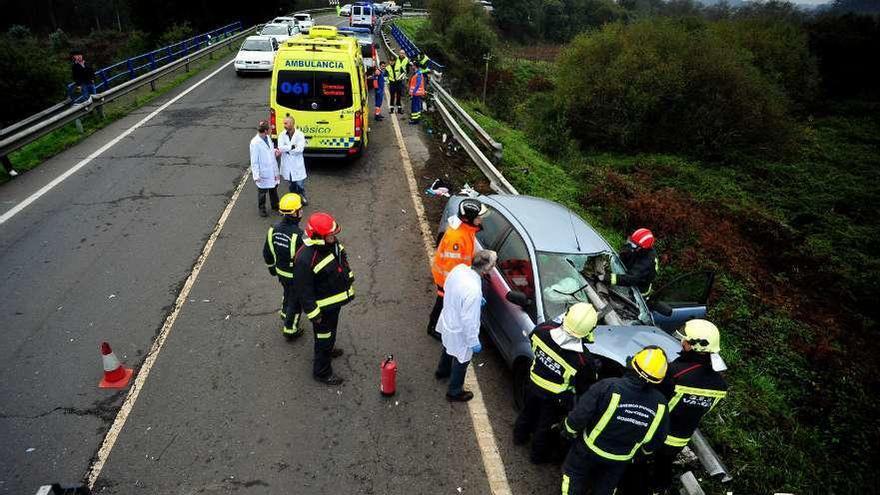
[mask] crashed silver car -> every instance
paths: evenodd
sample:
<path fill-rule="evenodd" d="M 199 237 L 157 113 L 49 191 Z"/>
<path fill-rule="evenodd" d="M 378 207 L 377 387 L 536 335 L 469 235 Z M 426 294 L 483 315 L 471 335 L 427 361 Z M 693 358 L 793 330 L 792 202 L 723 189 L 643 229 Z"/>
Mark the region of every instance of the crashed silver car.
<path fill-rule="evenodd" d="M 490 210 L 477 237 L 479 248 L 496 250 L 498 257 L 497 267 L 484 278 L 483 290 L 487 303 L 482 313 L 483 326 L 514 373 L 514 400 L 517 407 L 521 406 L 529 369 L 533 356 L 528 336 L 536 324 L 556 318 L 577 302 L 591 302 L 601 314 L 600 323 L 595 332 L 595 343 L 587 345 L 588 349 L 602 360 L 603 376 L 619 375 L 628 358 L 646 345 L 656 345 L 664 349 L 671 358 L 680 350 L 680 342 L 670 334 L 689 319 L 705 317 L 706 303 L 713 280 L 712 272 L 691 273 L 677 278 L 655 292 L 648 301 L 635 287 L 610 286 L 597 281 L 597 275 L 604 273 L 625 273 L 625 267 L 609 244 L 586 222 L 564 206 L 541 198 L 513 195 L 476 195 Z M 442 235 L 449 217 L 455 214 L 460 201 L 469 196 L 458 195 L 449 198 L 438 231 Z"/>

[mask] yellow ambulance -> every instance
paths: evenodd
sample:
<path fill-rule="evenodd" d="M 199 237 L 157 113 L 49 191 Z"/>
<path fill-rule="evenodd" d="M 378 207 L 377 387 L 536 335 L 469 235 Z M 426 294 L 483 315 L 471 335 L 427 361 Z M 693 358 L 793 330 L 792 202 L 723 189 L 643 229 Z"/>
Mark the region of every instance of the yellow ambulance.
<path fill-rule="evenodd" d="M 341 35 L 334 26 L 313 26 L 307 35 L 296 36 L 282 43 L 275 59 L 270 89 L 270 122 L 273 126 L 272 137 L 283 131 L 283 121 L 286 116 L 293 116 L 297 126 L 306 137 L 305 157 L 356 157 L 362 155 L 368 145 L 368 92 L 361 52 L 355 38 Z"/>

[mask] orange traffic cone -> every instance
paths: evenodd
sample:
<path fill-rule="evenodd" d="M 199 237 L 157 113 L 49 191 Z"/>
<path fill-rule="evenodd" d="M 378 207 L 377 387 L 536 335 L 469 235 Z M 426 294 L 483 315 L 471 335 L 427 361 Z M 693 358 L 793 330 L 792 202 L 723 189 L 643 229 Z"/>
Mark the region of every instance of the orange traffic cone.
<path fill-rule="evenodd" d="M 106 341 L 101 344 L 102 360 L 104 372 L 104 376 L 99 385 L 100 388 L 124 388 L 128 385 L 133 373 L 132 369 L 124 367 L 114 354 L 110 346 Z"/>

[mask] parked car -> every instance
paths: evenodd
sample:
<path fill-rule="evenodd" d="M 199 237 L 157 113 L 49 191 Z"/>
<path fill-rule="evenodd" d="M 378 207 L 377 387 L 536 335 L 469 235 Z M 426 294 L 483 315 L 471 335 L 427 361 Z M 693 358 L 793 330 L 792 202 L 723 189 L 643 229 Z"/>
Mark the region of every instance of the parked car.
<path fill-rule="evenodd" d="M 370 29 L 366 28 L 340 28 L 339 31 L 341 34 L 352 35 L 357 41 L 361 51 L 365 68 L 369 69 L 376 67 L 378 55 L 374 38 Z"/>
<path fill-rule="evenodd" d="M 286 23 L 279 23 L 277 24 L 271 23 L 263 26 L 259 33 L 261 36 L 270 36 L 276 40 L 280 44 L 287 40 L 294 34 L 298 34 L 298 30 L 290 26 Z"/>
<path fill-rule="evenodd" d="M 278 43 L 273 37 L 267 36 L 249 36 L 244 41 L 234 61 L 234 68 L 237 75 L 256 72 L 268 73 L 272 72 L 275 58 L 278 47 Z"/>
<path fill-rule="evenodd" d="M 300 31 L 308 31 L 314 24 L 310 14 L 306 13 L 298 13 L 293 16 L 296 25 Z"/>
<path fill-rule="evenodd" d="M 292 28 L 296 26 L 295 17 L 281 16 L 273 19 L 269 24 L 288 24 Z"/>
<path fill-rule="evenodd" d="M 612 307 L 622 324 L 608 325 L 609 316 L 604 316 L 595 332 L 595 343 L 586 346 L 603 361 L 604 376 L 618 375 L 629 357 L 646 345 L 658 345 L 673 357 L 680 349 L 680 342 L 670 334 L 689 319 L 706 316 L 706 304 L 713 280 L 712 272 L 702 272 L 679 277 L 654 293 L 648 302 L 636 288 L 607 285 L 596 281 L 595 275 L 602 272 L 625 273 L 625 268 L 616 253 L 597 231 L 573 212 L 559 204 L 535 197 L 507 195 L 477 196 L 490 210 L 477 237 L 478 248 L 495 250 L 498 254 L 497 266 L 484 280 L 484 293 L 487 303 L 482 313 L 483 326 L 514 373 L 514 400 L 517 407 L 521 406 L 529 368 L 533 358 L 529 335 L 537 323 L 557 318 L 576 302 L 591 302 L 590 292 Z M 444 232 L 447 218 L 453 215 L 464 196 L 452 196 L 447 203 L 439 231 Z"/>
<path fill-rule="evenodd" d="M 352 5 L 350 4 L 345 4 L 340 8 L 339 12 L 339 16 L 342 17 L 348 17 L 351 15 Z"/>
<path fill-rule="evenodd" d="M 387 1 L 382 3 L 385 13 L 394 15 L 398 15 L 402 13 L 402 8 L 393 1 Z"/>

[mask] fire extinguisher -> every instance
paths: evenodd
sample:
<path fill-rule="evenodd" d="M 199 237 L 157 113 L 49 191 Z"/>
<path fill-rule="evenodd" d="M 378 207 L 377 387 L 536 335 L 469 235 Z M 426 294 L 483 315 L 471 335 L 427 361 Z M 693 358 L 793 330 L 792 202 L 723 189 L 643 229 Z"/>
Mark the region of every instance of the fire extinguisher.
<path fill-rule="evenodd" d="M 381 364 L 381 372 L 380 391 L 383 396 L 389 397 L 394 395 L 396 391 L 396 384 L 397 364 L 394 360 L 393 355 L 388 354 Z"/>

